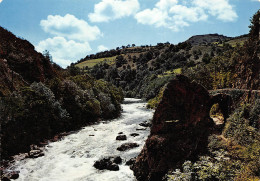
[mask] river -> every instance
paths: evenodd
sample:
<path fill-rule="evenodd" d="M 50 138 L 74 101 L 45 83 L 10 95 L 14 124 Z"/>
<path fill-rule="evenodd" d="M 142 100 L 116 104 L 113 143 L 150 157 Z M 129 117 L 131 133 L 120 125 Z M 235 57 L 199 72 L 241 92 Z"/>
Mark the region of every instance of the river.
<path fill-rule="evenodd" d="M 124 163 L 130 159 L 137 156 L 140 152 L 150 131 L 148 126 L 145 131 L 139 128 L 145 128 L 139 125 L 139 124 L 145 121 L 149 121 L 152 117 L 153 111 L 145 109 L 146 104 L 138 99 L 126 98 L 122 106 L 123 109 L 122 114 L 119 118 L 109 121 L 99 123 L 95 125 L 85 127 L 73 134 L 66 136 L 60 141 L 49 143 L 44 149 L 44 156 L 33 159 L 29 158 L 20 161 L 16 161 L 12 168 L 12 169 L 21 171 L 17 180 L 26 181 L 106 181 L 131 181 L 136 180 L 131 169 Z M 123 160 L 122 164 L 119 165 L 119 171 L 98 170 L 93 167 L 94 162 L 106 156 L 120 156 Z M 141 146 L 122 152 L 118 151 L 117 148 L 124 143 L 130 143 L 128 142 L 136 143 Z M 119 132 L 123 132 L 123 134 L 127 136 L 127 140 L 121 141 L 115 140 Z M 131 133 L 138 133 L 140 136 L 130 136 Z"/>

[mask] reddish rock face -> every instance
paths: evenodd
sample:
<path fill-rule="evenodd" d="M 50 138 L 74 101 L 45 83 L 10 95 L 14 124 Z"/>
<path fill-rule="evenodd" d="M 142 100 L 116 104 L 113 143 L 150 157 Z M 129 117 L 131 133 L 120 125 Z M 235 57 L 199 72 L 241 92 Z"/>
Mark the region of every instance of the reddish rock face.
<path fill-rule="evenodd" d="M 0 93 L 1 94 L 5 95 L 6 92 L 11 91 L 17 87 L 17 84 L 24 84 L 24 82 L 31 83 L 35 81 L 38 82 L 53 78 L 58 76 L 58 70 L 54 69 L 50 61 L 51 60 L 46 59 L 42 54 L 35 51 L 34 47 L 29 41 L 18 38 L 10 32 L 1 27 L 0 28 L 0 69 L 6 72 L 1 72 L 0 77 L 0 84 L 2 85 Z M 12 76 L 16 79 L 14 83 L 13 88 L 10 88 L 10 86 L 5 86 L 6 84 L 10 84 L 10 80 Z"/>
<path fill-rule="evenodd" d="M 190 82 L 185 76 L 179 75 L 169 83 L 164 93 L 163 98 L 156 110 L 152 122 L 151 133 L 143 149 L 132 168 L 138 180 L 161 180 L 168 170 L 170 169 L 179 167 L 185 160 L 192 160 L 196 159 L 198 155 L 203 153 L 206 151 L 208 142 L 208 137 L 214 127 L 214 122 L 209 116 L 210 109 L 213 103 L 217 102 L 217 100 L 212 101 L 212 97 L 209 95 L 208 91 L 198 84 L 194 82 Z"/>

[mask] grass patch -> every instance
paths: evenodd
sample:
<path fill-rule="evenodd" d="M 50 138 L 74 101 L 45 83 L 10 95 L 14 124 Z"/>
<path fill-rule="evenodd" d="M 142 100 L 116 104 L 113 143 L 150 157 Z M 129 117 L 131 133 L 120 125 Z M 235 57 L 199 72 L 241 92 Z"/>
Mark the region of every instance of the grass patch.
<path fill-rule="evenodd" d="M 84 68 L 86 67 L 91 68 L 95 66 L 97 64 L 101 63 L 105 63 L 105 62 L 110 65 L 114 64 L 116 59 L 116 56 L 112 56 L 114 57 L 108 57 L 96 59 L 87 60 L 78 64 L 74 65 L 77 67 L 81 68 L 85 67 Z"/>
<path fill-rule="evenodd" d="M 226 43 L 230 44 L 232 47 L 236 47 L 237 43 L 238 44 L 241 46 L 243 46 L 245 42 L 248 38 L 246 37 L 243 38 L 231 40 Z"/>
<path fill-rule="evenodd" d="M 177 74 L 181 74 L 182 73 L 182 69 L 180 68 L 176 68 L 178 69 L 174 69 L 173 72 L 173 73 Z"/>
<path fill-rule="evenodd" d="M 158 75 L 158 78 L 165 77 L 175 74 L 181 74 L 182 72 L 182 68 L 179 68 L 175 69 L 171 71 L 170 70 L 163 73 L 164 74 Z"/>
<path fill-rule="evenodd" d="M 231 45 L 229 46 L 236 47 L 237 45 L 237 44 L 241 46 L 243 46 L 246 40 L 247 42 L 248 38 L 246 37 L 242 37 L 244 38 L 234 39 L 230 40 L 224 43 Z M 223 43 L 216 42 L 212 43 L 216 45 L 219 47 L 223 47 Z"/>

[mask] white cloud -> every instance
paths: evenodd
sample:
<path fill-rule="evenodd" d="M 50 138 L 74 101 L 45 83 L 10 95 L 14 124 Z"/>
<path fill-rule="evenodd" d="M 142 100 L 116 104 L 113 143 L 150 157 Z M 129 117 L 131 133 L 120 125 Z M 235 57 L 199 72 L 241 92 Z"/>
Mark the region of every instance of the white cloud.
<path fill-rule="evenodd" d="M 99 53 L 100 52 L 108 50 L 108 48 L 107 47 L 103 45 L 99 45 L 98 48 Z"/>
<path fill-rule="evenodd" d="M 88 15 L 91 22 L 106 22 L 124 17 L 130 16 L 135 14 L 139 9 L 139 4 L 138 0 L 102 0 L 102 1 L 96 4 L 95 5 L 94 9 L 94 13 L 91 13 Z"/>
<path fill-rule="evenodd" d="M 53 35 L 58 36 L 65 37 L 71 40 L 84 41 L 91 41 L 96 39 L 101 36 L 102 36 L 102 34 L 100 30 L 97 26 L 90 26 L 86 21 L 79 19 L 78 20 L 75 16 L 68 14 L 67 14 L 63 17 L 58 15 L 52 16 L 54 15 L 49 15 L 46 20 L 41 20 L 40 24 L 44 31 Z"/>
<path fill-rule="evenodd" d="M 91 48 L 88 42 L 77 42 L 73 40 L 67 40 L 63 37 L 55 37 L 53 38 L 49 38 L 45 40 L 38 42 L 40 43 L 36 46 L 36 50 L 40 52 L 43 52 L 44 50 L 48 50 L 52 56 L 55 62 L 65 68 L 68 65 L 74 61 L 86 56 L 89 51 L 91 51 Z"/>
<path fill-rule="evenodd" d="M 174 15 L 174 19 L 180 19 L 192 22 L 196 22 L 206 20 L 208 17 L 200 8 L 194 7 L 189 8 L 185 6 L 181 5 L 176 5 L 172 7 L 171 7 L 169 11 L 170 13 Z"/>
<path fill-rule="evenodd" d="M 150 9 L 146 9 L 136 14 L 135 18 L 136 18 L 138 23 L 151 25 L 155 25 L 157 27 L 167 26 L 166 20 L 169 19 L 168 13 L 166 11 L 162 11 L 156 8 L 155 8 L 151 10 Z"/>
<path fill-rule="evenodd" d="M 135 17 L 138 23 L 150 25 L 154 25 L 156 27 L 163 27 L 168 28 L 174 31 L 178 31 L 182 28 L 196 22 L 202 21 L 206 21 L 209 16 L 213 16 L 222 21 L 234 21 L 238 17 L 232 6 L 229 4 L 229 0 L 193 0 L 189 2 L 187 1 L 181 1 L 181 3 L 177 0 L 159 0 L 155 5 L 154 9 L 146 9 L 137 13 Z"/>
<path fill-rule="evenodd" d="M 167 9 L 177 4 L 178 2 L 178 0 L 159 0 L 161 1 L 157 2 L 155 6 L 159 9 L 162 10 L 166 10 L 167 12 Z"/>
<path fill-rule="evenodd" d="M 85 20 L 79 19 L 72 15 L 66 14 L 65 16 L 55 15 L 49 15 L 46 20 L 41 20 L 40 24 L 43 30 L 47 33 L 55 36 L 46 40 L 40 41 L 36 47 L 37 51 L 42 52 L 45 50 L 49 51 L 53 58 L 53 61 L 57 63 L 63 67 L 65 67 L 71 63 L 84 57 L 91 51 L 91 46 L 90 48 L 89 42 L 97 39 L 102 36 L 100 29 L 96 26 L 90 26 Z"/>
<path fill-rule="evenodd" d="M 229 4 L 229 0 L 193 0 L 193 4 L 197 7 L 203 9 L 209 13 L 210 15 L 215 16 L 219 19 L 225 21 L 234 21 L 238 17 L 232 6 Z"/>

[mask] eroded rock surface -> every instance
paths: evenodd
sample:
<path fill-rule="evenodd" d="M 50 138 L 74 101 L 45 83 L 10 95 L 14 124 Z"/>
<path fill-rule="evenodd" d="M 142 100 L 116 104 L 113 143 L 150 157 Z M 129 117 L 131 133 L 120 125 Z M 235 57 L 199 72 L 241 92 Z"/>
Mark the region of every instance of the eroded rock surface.
<path fill-rule="evenodd" d="M 209 134 L 214 130 L 215 125 L 213 121 L 209 116 L 209 113 L 213 103 L 218 102 L 218 97 L 223 98 L 223 96 L 214 97 L 210 96 L 207 90 L 200 85 L 194 82 L 190 82 L 185 76 L 179 75 L 168 84 L 166 89 L 165 89 L 163 97 L 155 112 L 152 122 L 151 133 L 147 140 L 143 149 L 137 158 L 135 164 L 131 167 L 133 170 L 137 179 L 142 181 L 151 180 L 161 180 L 168 170 L 173 168 L 177 168 L 186 160 L 195 160 L 199 154 L 205 153 L 207 147 Z"/>

